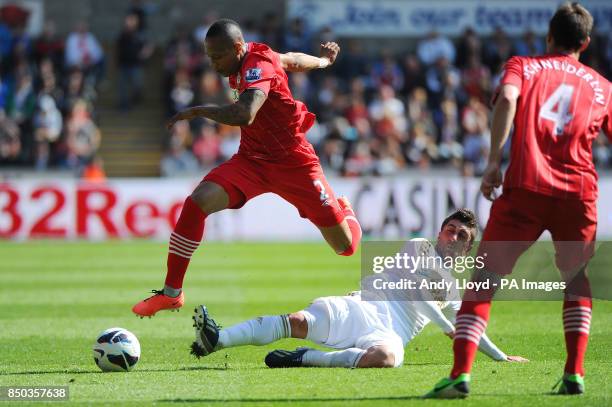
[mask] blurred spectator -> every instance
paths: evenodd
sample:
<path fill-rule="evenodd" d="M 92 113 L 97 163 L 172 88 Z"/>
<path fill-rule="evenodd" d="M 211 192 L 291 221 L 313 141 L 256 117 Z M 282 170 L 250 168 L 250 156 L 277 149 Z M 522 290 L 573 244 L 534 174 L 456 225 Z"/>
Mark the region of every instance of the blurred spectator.
<path fill-rule="evenodd" d="M 420 168 L 424 169 L 430 167 L 431 161 L 437 159 L 438 154 L 435 136 L 428 131 L 427 128 L 420 123 L 416 123 L 412 128 L 410 132 L 410 144 L 407 153 L 407 157 L 409 161 L 415 164 Z"/>
<path fill-rule="evenodd" d="M 459 98 L 460 74 L 458 70 L 450 64 L 449 60 L 443 57 L 438 59 L 434 65 L 427 69 L 426 74 L 426 84 L 432 106 L 435 111 L 438 111 L 442 100 L 449 97 L 457 99 Z"/>
<path fill-rule="evenodd" d="M 459 39 L 457 49 L 456 66 L 461 69 L 465 68 L 468 64 L 468 61 L 474 57 L 481 60 L 482 56 L 482 42 L 480 38 L 472 28 L 468 27 Z"/>
<path fill-rule="evenodd" d="M 429 105 L 427 93 L 424 88 L 414 88 L 407 100 L 407 115 L 409 122 L 413 125 L 419 125 L 425 128 L 428 133 L 432 134 L 436 134 L 432 113 Z"/>
<path fill-rule="evenodd" d="M 440 128 L 439 147 L 439 158 L 444 161 L 449 160 L 455 161 L 461 158 L 463 154 L 463 149 L 459 141 L 461 133 L 459 123 L 459 116 L 458 107 L 454 99 L 444 99 L 441 104 L 441 111 L 442 115 Z"/>
<path fill-rule="evenodd" d="M 412 54 L 407 54 L 403 60 L 404 86 L 401 92 L 405 95 L 410 94 L 415 88 L 420 87 L 424 88 L 426 86 L 425 79 L 425 73 L 423 68 L 419 60 L 416 55 Z"/>
<path fill-rule="evenodd" d="M 219 125 L 219 132 L 221 139 L 220 147 L 221 159 L 226 160 L 230 158 L 238 152 L 240 141 L 240 129 L 237 127 L 228 126 L 224 125 Z"/>
<path fill-rule="evenodd" d="M 345 78 L 346 80 L 350 80 L 356 77 L 363 77 L 367 75 L 369 66 L 369 59 L 363 50 L 362 43 L 356 39 L 348 40 L 347 45 L 343 47 L 338 60 L 332 67 L 339 76 Z"/>
<path fill-rule="evenodd" d="M 364 141 L 360 141 L 354 145 L 354 149 L 350 154 L 345 166 L 343 175 L 348 176 L 355 176 L 371 174 L 373 171 L 375 163 L 371 153 L 370 147 L 368 143 Z"/>
<path fill-rule="evenodd" d="M 86 100 L 77 100 L 72 108 L 66 127 L 66 139 L 68 150 L 67 165 L 71 168 L 82 169 L 86 164 L 90 162 L 98 149 L 101 141 L 101 136 L 99 130 L 91 118 Z"/>
<path fill-rule="evenodd" d="M 77 100 L 83 100 L 90 104 L 92 104 L 96 97 L 96 92 L 91 83 L 85 82 L 85 76 L 81 70 L 75 69 L 70 72 L 67 78 L 66 89 L 64 94 L 63 111 L 65 115 L 69 115 L 71 107 L 75 104 Z"/>
<path fill-rule="evenodd" d="M 374 88 L 378 88 L 383 85 L 391 86 L 396 92 L 402 90 L 404 83 L 404 75 L 399 65 L 393 55 L 387 50 L 381 53 L 380 59 L 372 64 L 371 73 L 371 86 Z"/>
<path fill-rule="evenodd" d="M 273 12 L 265 14 L 262 20 L 261 27 L 261 41 L 264 43 L 269 45 L 272 49 L 276 50 L 280 50 L 282 45 L 282 27 L 281 20 L 278 14 Z"/>
<path fill-rule="evenodd" d="M 169 150 L 163 158 L 160 165 L 162 176 L 170 177 L 196 173 L 199 168 L 197 160 L 187 147 L 191 144 L 191 134 L 188 121 L 178 121 L 172 129 L 172 134 L 169 143 Z"/>
<path fill-rule="evenodd" d="M 47 59 L 52 62 L 55 69 L 59 70 L 63 68 L 64 42 L 56 33 L 56 23 L 50 20 L 45 22 L 42 34 L 36 41 L 34 45 L 36 60 L 39 64 L 42 60 Z"/>
<path fill-rule="evenodd" d="M 15 164 L 19 163 L 21 155 L 21 148 L 20 131 L 18 126 L 11 119 L 7 117 L 3 109 L 0 109 L 0 162 L 11 164 Z"/>
<path fill-rule="evenodd" d="M 484 103 L 488 101 L 491 88 L 491 77 L 489 69 L 481 63 L 480 58 L 476 55 L 472 55 L 469 59 L 462 73 L 462 84 L 464 89 L 468 96 L 472 96 L 477 98 Z"/>
<path fill-rule="evenodd" d="M 61 109 L 64 101 L 64 95 L 63 91 L 57 82 L 56 72 L 49 68 L 52 64 L 48 58 L 41 61 L 39 72 L 39 85 L 37 86 L 39 90 L 38 97 L 42 95 L 48 95 L 52 97 L 57 106 Z"/>
<path fill-rule="evenodd" d="M 545 52 L 545 48 L 544 41 L 536 36 L 534 32 L 528 29 L 521 38 L 516 41 L 514 45 L 514 50 L 516 55 L 525 56 L 529 56 L 540 55 Z"/>
<path fill-rule="evenodd" d="M 170 41 L 166 49 L 164 58 L 165 80 L 165 91 L 166 95 L 170 96 L 173 89 L 176 85 L 177 79 L 176 77 L 178 72 L 189 77 L 194 74 L 200 67 L 201 58 L 198 54 L 195 43 L 185 28 L 178 28 L 175 35 Z M 173 103 L 169 99 L 169 107 Z M 169 112 L 173 111 L 169 108 Z"/>
<path fill-rule="evenodd" d="M 127 110 L 135 103 L 139 102 L 142 96 L 143 82 L 142 63 L 150 57 L 153 51 L 153 46 L 147 43 L 143 32 L 138 30 L 138 25 L 139 17 L 135 14 L 129 14 L 125 17 L 123 29 L 117 41 L 117 58 L 119 69 L 119 106 L 121 110 Z"/>
<path fill-rule="evenodd" d="M 452 63 L 455 59 L 455 48 L 453 43 L 447 38 L 440 35 L 437 31 L 433 31 L 417 45 L 417 54 L 422 62 L 427 66 L 432 64 L 441 58 L 444 58 Z"/>
<path fill-rule="evenodd" d="M 258 29 L 256 22 L 253 18 L 247 18 L 242 22 L 241 27 L 244 39 L 247 42 L 261 42 L 261 36 Z"/>
<path fill-rule="evenodd" d="M 351 92 L 349 98 L 349 104 L 345 111 L 344 115 L 348 121 L 350 125 L 356 125 L 361 120 L 369 120 L 369 113 L 365 99 L 365 85 L 361 79 L 355 78 L 351 83 Z"/>
<path fill-rule="evenodd" d="M 218 104 L 223 104 L 228 102 L 227 93 L 218 74 L 211 70 L 205 70 L 201 75 L 199 79 L 199 85 L 195 99 L 197 105 L 202 105 L 211 103 Z"/>
<path fill-rule="evenodd" d="M 497 67 L 504 63 L 514 54 L 512 43 L 510 39 L 502 28 L 498 27 L 493 34 L 491 39 L 485 42 L 485 45 L 483 51 L 483 62 L 491 71 L 495 71 Z"/>
<path fill-rule="evenodd" d="M 390 132 L 404 132 L 407 128 L 407 122 L 405 114 L 405 107 L 402 101 L 395 96 L 395 93 L 392 87 L 387 85 L 381 86 L 378 94 L 369 106 L 368 110 L 371 118 L 378 127 L 380 129 L 389 125 L 391 126 Z"/>
<path fill-rule="evenodd" d="M 69 34 L 66 40 L 65 53 L 65 62 L 68 69 L 77 69 L 86 73 L 87 80 L 91 80 L 94 86 L 101 80 L 104 72 L 104 53 L 100 44 L 94 34 L 90 32 L 86 22 L 82 21 L 76 24 L 74 31 Z"/>
<path fill-rule="evenodd" d="M 81 179 L 88 182 L 106 182 L 106 174 L 104 168 L 104 163 L 102 159 L 97 155 L 96 155 L 86 164 L 81 173 Z"/>
<path fill-rule="evenodd" d="M 169 115 L 173 115 L 185 109 L 190 106 L 194 100 L 194 93 L 191 81 L 188 73 L 184 70 L 180 70 L 176 72 L 175 77 L 174 85 L 170 93 Z"/>
<path fill-rule="evenodd" d="M 21 155 L 25 162 L 31 162 L 34 143 L 32 131 L 32 123 L 34 112 L 36 108 L 36 97 L 33 86 L 31 73 L 24 69 L 17 74 L 16 83 L 13 89 L 8 93 L 6 107 L 6 113 L 11 120 L 18 126 L 21 134 L 20 144 L 23 151 Z"/>
<path fill-rule="evenodd" d="M 481 175 L 486 166 L 488 156 L 490 137 L 488 126 L 488 113 L 486 107 L 476 97 L 471 97 L 467 105 L 462 112 L 462 125 L 464 133 L 463 146 L 463 154 L 464 164 L 463 175 Z"/>
<path fill-rule="evenodd" d="M 220 147 L 220 141 L 214 125 L 205 122 L 200 128 L 199 134 L 193 145 L 193 152 L 201 167 L 206 168 L 210 168 L 219 163 L 221 154 Z"/>
<path fill-rule="evenodd" d="M 53 97 L 47 94 L 41 94 L 38 101 L 38 107 L 34 122 L 34 133 L 36 145 L 35 156 L 35 168 L 42 171 L 48 167 L 50 155 L 50 144 L 56 142 L 61 134 L 63 122 L 62 114 L 58 108 Z"/>
<path fill-rule="evenodd" d="M 29 66 L 33 65 L 34 41 L 24 26 L 18 26 L 13 28 L 12 33 L 12 50 L 10 58 L 10 63 L 14 66 L 28 65 Z"/>
<path fill-rule="evenodd" d="M 12 36 L 10 28 L 2 21 L 0 21 L 0 59 L 5 62 L 8 58 L 12 49 Z"/>
<path fill-rule="evenodd" d="M 149 3 L 144 0 L 131 0 L 127 15 L 135 15 L 137 19 L 137 32 L 143 33 L 146 31 L 148 26 L 147 21 L 147 16 L 152 13 L 155 6 L 153 4 Z"/>
<path fill-rule="evenodd" d="M 305 21 L 301 18 L 295 18 L 290 21 L 286 31 L 285 32 L 283 40 L 283 50 L 286 52 L 295 52 L 312 53 L 311 44 L 311 36 L 307 29 Z"/>

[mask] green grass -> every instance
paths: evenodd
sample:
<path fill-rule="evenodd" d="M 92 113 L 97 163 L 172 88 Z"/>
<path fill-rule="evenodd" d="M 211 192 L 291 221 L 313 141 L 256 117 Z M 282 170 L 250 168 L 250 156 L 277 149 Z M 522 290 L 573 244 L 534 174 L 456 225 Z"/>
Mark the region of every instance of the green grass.
<path fill-rule="evenodd" d="M 197 253 L 185 281 L 187 303 L 181 313 L 162 313 L 152 319 L 140 320 L 131 314 L 130 306 L 147 295 L 147 290 L 161 287 L 165 273 L 166 244 L 144 242 L 70 243 L 42 242 L 18 244 L 3 242 L 0 247 L 0 385 L 69 385 L 72 403 L 168 404 L 183 401 L 195 404 L 252 406 L 281 405 L 408 405 L 459 404 L 455 402 L 425 401 L 417 399 L 449 372 L 452 359 L 451 342 L 431 325 L 408 346 L 404 366 L 398 369 L 359 370 L 337 369 L 269 369 L 262 363 L 266 353 L 275 348 L 294 348 L 300 342 L 288 339 L 266 347 L 243 347 L 219 352 L 199 361 L 190 357 L 188 349 L 193 337 L 190 311 L 199 303 L 207 304 L 216 320 L 226 325 L 259 315 L 284 313 L 301 309 L 317 296 L 342 294 L 359 287 L 359 258 L 337 257 L 323 244 L 204 244 Z M 493 362 L 479 354 L 473 373 L 472 396 L 460 405 L 591 405 L 611 405 L 612 302 L 597 301 L 595 307 L 589 351 L 587 355 L 587 394 L 581 397 L 562 398 L 547 394 L 562 372 L 564 353 L 559 302 L 498 302 L 494 306 L 488 332 L 494 341 L 507 353 L 521 355 L 532 360 L 527 364 L 507 364 Z M 121 326 L 134 332 L 142 344 L 142 357 L 135 370 L 129 373 L 100 373 L 93 361 L 91 348 L 98 332 L 113 326 Z"/>

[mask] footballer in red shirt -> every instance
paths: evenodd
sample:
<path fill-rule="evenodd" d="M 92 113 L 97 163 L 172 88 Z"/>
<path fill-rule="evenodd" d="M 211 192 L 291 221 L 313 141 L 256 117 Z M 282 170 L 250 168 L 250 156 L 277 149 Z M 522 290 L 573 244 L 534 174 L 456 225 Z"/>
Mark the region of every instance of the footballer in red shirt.
<path fill-rule="evenodd" d="M 532 57 L 512 57 L 507 62 L 495 100 L 491 132 L 491 152 L 488 166 L 483 175 L 481 190 L 486 198 L 494 201 L 479 249 L 480 254 L 487 253 L 486 269 L 474 279 L 497 279 L 511 272 L 519 256 L 531 246 L 546 229 L 550 232 L 556 248 L 556 263 L 567 285 L 563 308 L 563 319 L 567 356 L 564 372 L 558 392 L 562 394 L 580 394 L 584 392 L 584 361 L 591 320 L 592 301 L 586 266 L 593 253 L 597 224 L 596 202 L 597 194 L 597 175 L 592 158 L 592 142 L 602 130 L 612 139 L 611 85 L 604 77 L 578 61 L 580 54 L 589 45 L 593 19 L 589 12 L 577 3 L 567 3 L 559 8 L 551 19 L 547 39 L 547 55 Z M 454 364 L 450 377 L 439 382 L 427 397 L 467 397 L 471 370 L 480 338 L 486 327 L 494 290 L 478 293 L 466 289 L 461 309 L 458 314 L 454 339 Z M 510 131 L 514 124 L 509 165 L 503 180 L 503 192 L 499 198 L 494 197 L 495 188 L 502 185 L 500 165 L 502 150 Z M 501 245 L 496 242 L 512 242 Z"/>
<path fill-rule="evenodd" d="M 202 240 L 206 216 L 222 210 L 240 208 L 250 199 L 267 192 L 275 193 L 296 207 L 301 216 L 308 219 L 319 228 L 324 238 L 337 254 L 349 256 L 355 252 L 361 239 L 361 229 L 347 199 L 343 197 L 336 198 L 324 175 L 315 151 L 306 138 L 306 133 L 314 123 L 315 117 L 303 103 L 294 99 L 289 88 L 286 71 L 306 71 L 326 67 L 334 62 L 339 51 L 338 44 L 331 42 L 321 45 L 321 57 L 297 53 L 278 54 L 265 44 L 245 42 L 239 26 L 233 20 L 221 19 L 212 24 L 206 35 L 205 48 L 215 71 L 228 78 L 235 102 L 227 105 L 207 105 L 190 108 L 175 115 L 168 124 L 168 129 L 177 121 L 201 117 L 241 128 L 241 138 L 239 150 L 232 158 L 209 172 L 186 200 L 170 240 L 165 285 L 163 290 L 154 290 L 155 295 L 136 304 L 132 310 L 139 316 L 151 316 L 162 309 L 177 310 L 185 303 L 182 289 L 183 279 L 191 257 Z"/>

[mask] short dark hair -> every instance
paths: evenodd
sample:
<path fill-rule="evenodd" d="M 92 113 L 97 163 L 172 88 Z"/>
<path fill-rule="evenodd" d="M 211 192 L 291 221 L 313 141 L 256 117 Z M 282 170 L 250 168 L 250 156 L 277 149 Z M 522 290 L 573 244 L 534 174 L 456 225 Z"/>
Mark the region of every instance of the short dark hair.
<path fill-rule="evenodd" d="M 460 208 L 455 211 L 448 216 L 442 223 L 441 230 L 452 220 L 456 220 L 462 223 L 467 227 L 473 231 L 470 241 L 471 244 L 476 238 L 478 234 L 478 222 L 476 216 L 473 211 L 466 208 Z"/>
<path fill-rule="evenodd" d="M 213 38 L 224 38 L 233 41 L 237 39 L 242 39 L 242 33 L 239 25 L 236 21 L 229 19 L 224 18 L 216 21 L 210 26 L 206 34 L 206 39 Z"/>
<path fill-rule="evenodd" d="M 575 51 L 580 49 L 590 35 L 593 27 L 593 18 L 589 11 L 577 2 L 570 3 L 568 2 L 559 7 L 550 21 L 549 26 L 549 32 L 553 40 L 556 47 L 570 51 Z"/>

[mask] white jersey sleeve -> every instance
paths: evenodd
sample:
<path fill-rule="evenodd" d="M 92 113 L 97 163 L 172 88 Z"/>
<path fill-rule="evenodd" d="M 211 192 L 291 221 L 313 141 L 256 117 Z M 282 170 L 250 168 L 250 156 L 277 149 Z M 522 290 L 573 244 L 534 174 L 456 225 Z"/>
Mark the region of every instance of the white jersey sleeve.
<path fill-rule="evenodd" d="M 420 313 L 440 327 L 445 333 L 450 333 L 454 332 L 454 327 L 453 323 L 446 318 L 442 311 L 437 302 L 433 301 L 414 301 L 412 303 L 419 313 Z"/>

